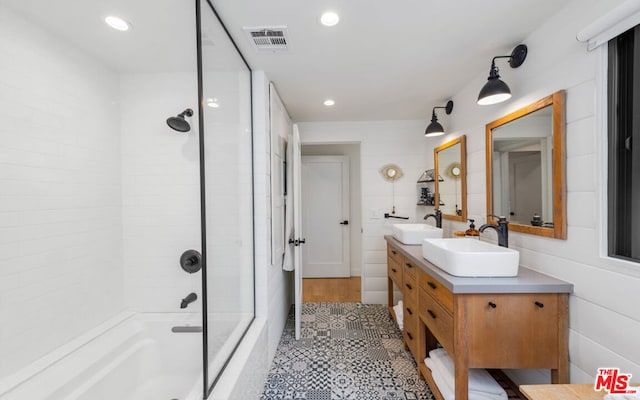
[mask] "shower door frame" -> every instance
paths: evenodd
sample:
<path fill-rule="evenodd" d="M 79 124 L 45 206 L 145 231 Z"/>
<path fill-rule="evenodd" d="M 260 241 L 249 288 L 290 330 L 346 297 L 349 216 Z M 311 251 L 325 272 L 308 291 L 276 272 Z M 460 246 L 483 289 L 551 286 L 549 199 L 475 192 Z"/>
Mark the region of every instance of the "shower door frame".
<path fill-rule="evenodd" d="M 249 72 L 249 85 L 251 141 L 251 186 L 252 208 L 252 223 L 253 279 L 253 317 L 228 357 L 220 371 L 209 387 L 208 324 L 207 270 L 206 200 L 205 163 L 205 148 L 204 107 L 205 103 L 203 86 L 204 80 L 202 42 L 202 29 L 201 18 L 203 10 L 201 8 L 201 0 L 195 0 L 197 60 L 197 68 L 199 139 L 200 196 L 201 212 L 201 242 L 202 272 L 201 276 L 202 282 L 202 321 L 203 379 L 203 398 L 207 399 L 254 321 L 256 305 L 255 292 L 255 272 L 256 258 L 255 244 L 256 240 L 255 233 L 255 199 L 254 192 L 255 188 L 254 141 L 253 134 L 254 130 L 253 105 L 253 71 L 217 12 L 210 0 L 206 0 L 210 10 L 214 15 Z"/>

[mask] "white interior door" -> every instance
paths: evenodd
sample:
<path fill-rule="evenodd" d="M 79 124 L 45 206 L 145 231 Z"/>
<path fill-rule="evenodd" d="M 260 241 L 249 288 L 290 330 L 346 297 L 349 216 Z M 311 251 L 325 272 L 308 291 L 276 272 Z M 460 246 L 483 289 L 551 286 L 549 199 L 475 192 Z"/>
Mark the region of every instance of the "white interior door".
<path fill-rule="evenodd" d="M 528 224 L 532 217 L 535 213 L 542 214 L 542 197 L 541 193 L 542 189 L 541 159 L 540 152 L 528 152 L 513 152 L 509 153 L 510 187 L 510 220 L 524 224 Z"/>
<path fill-rule="evenodd" d="M 300 241 L 305 239 L 301 235 L 302 229 L 301 220 L 302 216 L 301 209 L 301 146 L 299 136 L 298 126 L 294 124 L 291 144 L 293 147 L 292 157 L 293 187 L 293 237 Z M 300 337 L 301 327 L 302 291 L 302 269 L 301 248 L 299 244 L 294 247 L 294 305 L 295 337 L 297 341 Z"/>
<path fill-rule="evenodd" d="M 303 156 L 302 161 L 302 231 L 306 241 L 305 247 L 302 253 L 302 267 L 303 277 L 310 278 L 350 277 L 349 236 L 349 158 L 345 156 Z"/>

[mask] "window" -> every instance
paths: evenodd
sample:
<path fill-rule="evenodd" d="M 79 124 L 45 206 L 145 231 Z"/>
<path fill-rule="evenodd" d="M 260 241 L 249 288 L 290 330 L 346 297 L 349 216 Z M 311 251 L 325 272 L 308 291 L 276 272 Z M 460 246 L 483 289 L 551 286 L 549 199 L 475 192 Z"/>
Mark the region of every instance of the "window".
<path fill-rule="evenodd" d="M 640 57 L 640 24 L 634 28 L 609 41 L 608 112 L 608 222 L 608 256 L 640 262 Z"/>

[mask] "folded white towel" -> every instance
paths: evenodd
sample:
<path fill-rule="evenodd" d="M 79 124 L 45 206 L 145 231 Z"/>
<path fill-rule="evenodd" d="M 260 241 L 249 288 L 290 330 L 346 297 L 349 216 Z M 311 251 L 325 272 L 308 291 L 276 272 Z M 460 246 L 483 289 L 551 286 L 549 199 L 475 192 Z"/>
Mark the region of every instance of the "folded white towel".
<path fill-rule="evenodd" d="M 445 400 L 455 400 L 455 392 L 451 382 L 444 378 L 441 372 L 438 363 L 428 358 L 425 360 L 425 364 L 432 370 L 432 377 L 438 388 Z M 483 392 L 469 391 L 469 400 L 503 400 L 505 397 Z"/>
<path fill-rule="evenodd" d="M 429 353 L 429 357 L 434 358 L 438 358 L 443 356 L 447 356 L 448 358 L 448 354 L 444 348 L 437 348 L 435 349 L 430 351 Z"/>
<path fill-rule="evenodd" d="M 469 369 L 469 395 L 479 400 L 484 398 L 491 399 L 499 399 L 506 400 L 508 397 L 504 390 L 489 374 L 485 369 Z M 433 372 L 434 368 L 438 373 L 448 384 L 451 388 L 455 388 L 455 375 L 453 362 L 444 349 L 436 349 L 428 354 L 436 356 L 425 359 L 425 363 Z"/>
<path fill-rule="evenodd" d="M 438 389 L 444 398 L 444 400 L 455 400 L 455 395 L 454 388 L 450 384 L 442 375 L 439 368 L 435 364 L 431 358 L 425 359 L 425 363 L 431 371 L 432 377 Z"/>
<path fill-rule="evenodd" d="M 400 300 L 397 305 L 393 306 L 393 309 L 395 313 L 397 322 L 400 330 L 404 329 L 403 328 L 403 304 L 402 300 Z"/>

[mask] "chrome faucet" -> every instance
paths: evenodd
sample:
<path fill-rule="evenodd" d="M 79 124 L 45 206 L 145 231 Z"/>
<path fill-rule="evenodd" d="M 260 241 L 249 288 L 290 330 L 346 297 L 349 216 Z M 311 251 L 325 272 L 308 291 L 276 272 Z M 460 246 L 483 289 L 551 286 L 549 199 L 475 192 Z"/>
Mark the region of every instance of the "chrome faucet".
<path fill-rule="evenodd" d="M 499 216 L 497 225 L 488 223 L 483 225 L 479 228 L 479 232 L 484 232 L 487 228 L 491 228 L 497 231 L 498 238 L 498 245 L 504 247 L 508 247 L 508 226 L 509 222 L 507 220 L 505 216 Z"/>
<path fill-rule="evenodd" d="M 197 300 L 197 296 L 195 293 L 191 293 L 185 297 L 181 302 L 180 307 L 182 309 L 186 308 L 189 304 Z"/>
<path fill-rule="evenodd" d="M 438 209 L 437 209 L 434 214 L 429 214 L 425 215 L 424 220 L 426 220 L 430 217 L 433 217 L 435 220 L 437 229 L 438 228 L 442 228 L 442 212 Z"/>

